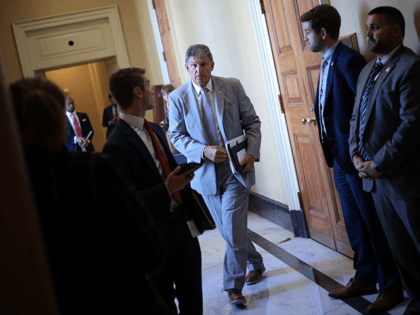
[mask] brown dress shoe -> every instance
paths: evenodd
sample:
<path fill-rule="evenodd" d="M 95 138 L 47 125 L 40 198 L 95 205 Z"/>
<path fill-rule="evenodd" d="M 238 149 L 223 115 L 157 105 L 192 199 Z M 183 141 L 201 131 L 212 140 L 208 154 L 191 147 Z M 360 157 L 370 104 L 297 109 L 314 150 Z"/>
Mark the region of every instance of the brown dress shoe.
<path fill-rule="evenodd" d="M 376 285 L 366 285 L 361 282 L 357 281 L 354 277 L 349 279 L 349 283 L 345 286 L 347 287 L 335 289 L 329 292 L 329 296 L 336 299 L 350 298 L 351 297 L 363 295 L 367 295 L 377 293 Z"/>
<path fill-rule="evenodd" d="M 242 294 L 240 290 L 236 289 L 232 289 L 228 290 L 229 303 L 232 304 L 242 304 L 246 303 L 245 297 Z"/>
<path fill-rule="evenodd" d="M 389 290 L 388 291 L 380 292 L 380 293 L 377 298 L 367 309 L 372 313 L 382 313 L 387 311 L 394 307 L 397 304 L 403 301 L 404 299 L 403 292 L 400 291 L 397 293 L 393 291 Z"/>
<path fill-rule="evenodd" d="M 246 277 L 245 282 L 248 286 L 249 285 L 255 284 L 261 280 L 263 272 L 264 273 L 266 269 L 263 265 L 262 269 L 254 270 L 255 271 L 250 271 Z"/>

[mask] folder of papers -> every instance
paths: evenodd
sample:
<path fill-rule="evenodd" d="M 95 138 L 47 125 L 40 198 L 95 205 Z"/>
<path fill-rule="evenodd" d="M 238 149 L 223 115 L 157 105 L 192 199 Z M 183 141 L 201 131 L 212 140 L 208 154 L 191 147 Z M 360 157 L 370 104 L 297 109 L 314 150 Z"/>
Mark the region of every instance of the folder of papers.
<path fill-rule="evenodd" d="M 247 139 L 245 135 L 242 135 L 234 139 L 227 141 L 225 144 L 229 159 L 229 163 L 232 173 L 236 173 L 240 172 L 244 169 L 245 165 L 240 165 L 240 162 L 244 159 L 247 154 L 246 152 L 247 146 Z"/>

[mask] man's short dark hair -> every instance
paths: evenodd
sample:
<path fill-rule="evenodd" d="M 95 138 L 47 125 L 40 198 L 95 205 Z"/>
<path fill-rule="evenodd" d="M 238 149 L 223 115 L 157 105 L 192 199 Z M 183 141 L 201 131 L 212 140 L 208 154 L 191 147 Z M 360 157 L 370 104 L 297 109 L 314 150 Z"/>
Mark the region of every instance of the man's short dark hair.
<path fill-rule="evenodd" d="M 338 39 L 341 25 L 341 19 L 340 15 L 337 10 L 333 7 L 327 4 L 323 4 L 314 7 L 309 11 L 303 14 L 300 18 L 300 22 L 311 22 L 311 26 L 315 33 L 318 35 L 322 28 L 325 28 L 331 39 Z"/>
<path fill-rule="evenodd" d="M 188 64 L 190 56 L 191 57 L 208 57 L 211 63 L 213 63 L 213 57 L 208 46 L 200 44 L 195 44 L 197 45 L 191 45 L 187 50 L 186 55 L 186 59 L 185 61 L 187 66 Z"/>
<path fill-rule="evenodd" d="M 403 16 L 401 12 L 397 9 L 393 7 L 387 6 L 383 6 L 372 9 L 367 15 L 380 14 L 384 15 L 386 19 L 389 26 L 394 27 L 398 24 L 401 28 L 401 34 L 403 39 L 405 35 L 405 21 Z"/>
<path fill-rule="evenodd" d="M 127 109 L 131 105 L 133 101 L 133 89 L 136 87 L 140 87 L 141 90 L 144 91 L 144 81 L 142 76 L 147 70 L 139 68 L 133 67 L 131 68 L 125 68 L 114 72 L 111 76 L 109 80 L 109 88 L 111 96 L 114 98 L 118 106 L 122 110 Z"/>

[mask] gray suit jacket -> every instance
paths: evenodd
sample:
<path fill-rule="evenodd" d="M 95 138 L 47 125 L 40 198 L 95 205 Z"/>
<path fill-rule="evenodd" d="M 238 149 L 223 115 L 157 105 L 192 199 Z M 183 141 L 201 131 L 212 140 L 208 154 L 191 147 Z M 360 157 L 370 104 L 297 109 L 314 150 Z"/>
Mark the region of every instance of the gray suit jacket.
<path fill-rule="evenodd" d="M 369 158 L 377 163 L 383 175 L 376 180 L 384 181 L 387 192 L 395 198 L 402 199 L 418 198 L 420 191 L 420 59 L 411 49 L 401 46 L 385 64 L 372 90 L 367 107 L 366 118 L 366 126 L 363 138 L 364 148 Z M 354 109 L 352 116 L 349 143 L 350 155 L 358 154 L 359 130 L 359 108 L 366 81 L 376 60 L 372 60 L 362 71 L 359 77 Z M 364 189 L 369 192 L 373 187 L 374 181 L 364 180 Z"/>
<path fill-rule="evenodd" d="M 217 114 L 216 115 L 222 137 L 225 142 L 233 139 L 245 133 L 248 140 L 247 155 L 253 155 L 258 161 L 260 157 L 261 135 L 261 123 L 250 100 L 247 96 L 239 80 L 232 78 L 225 78 L 212 76 L 214 89 L 215 102 Z M 172 142 L 177 150 L 187 157 L 188 162 L 201 163 L 203 148 L 208 145 L 205 134 L 203 130 L 202 123 L 193 85 L 191 80 L 170 94 L 169 119 L 169 132 Z M 215 163 L 205 158 L 204 165 L 195 172 L 195 176 L 190 186 L 201 194 L 212 195 L 217 194 Z M 255 170 L 242 174 L 235 174 L 236 178 L 246 187 L 250 188 L 255 182 Z"/>

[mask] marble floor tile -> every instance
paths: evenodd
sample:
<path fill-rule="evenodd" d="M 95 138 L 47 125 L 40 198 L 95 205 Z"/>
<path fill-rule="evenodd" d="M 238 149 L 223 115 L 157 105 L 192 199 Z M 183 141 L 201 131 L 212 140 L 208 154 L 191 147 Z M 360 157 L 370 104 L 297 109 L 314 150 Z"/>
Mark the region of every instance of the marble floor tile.
<path fill-rule="evenodd" d="M 321 285 L 316 284 L 320 273 L 340 284 L 345 285 L 354 274 L 353 260 L 311 239 L 294 238 L 293 233 L 257 215 L 250 212 L 248 226 L 251 231 L 258 235 L 261 242 L 256 242 L 256 247 L 263 257 L 267 270 L 260 282 L 254 285 L 244 287 L 243 293 L 247 300 L 246 304 L 242 306 L 229 305 L 227 293 L 222 290 L 222 278 L 225 243 L 218 230 L 208 231 L 199 237 L 202 252 L 204 311 L 205 315 L 245 314 L 266 315 L 316 315 L 327 314 L 331 315 L 362 314 L 348 303 L 328 297 L 328 291 Z M 264 248 L 272 248 L 276 243 L 288 238 L 292 240 L 276 245 L 298 260 L 302 262 L 301 266 L 295 269 L 275 256 Z M 402 303 L 386 314 L 402 315 L 409 300 L 407 299 Z M 377 295 L 364 296 L 364 302 L 368 305 L 375 300 Z M 299 272 L 299 268 L 308 268 Z M 312 274 L 310 270 L 317 270 Z"/>

